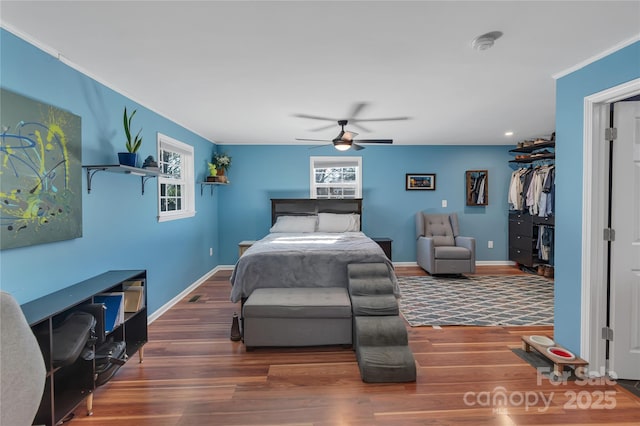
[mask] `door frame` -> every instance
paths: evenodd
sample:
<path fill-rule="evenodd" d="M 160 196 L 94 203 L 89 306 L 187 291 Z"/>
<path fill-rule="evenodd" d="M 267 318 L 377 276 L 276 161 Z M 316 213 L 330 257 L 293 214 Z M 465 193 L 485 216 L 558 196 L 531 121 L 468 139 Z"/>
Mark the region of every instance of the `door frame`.
<path fill-rule="evenodd" d="M 609 127 L 610 107 L 611 103 L 640 94 L 640 78 L 639 78 L 594 94 L 584 98 L 583 178 L 582 228 L 581 337 L 581 356 L 589 362 L 591 375 L 604 376 L 607 372 L 605 342 L 601 337 L 601 330 L 606 324 L 606 262 L 596 260 L 607 258 L 606 243 L 603 238 L 603 231 L 607 224 L 608 182 L 608 171 L 609 155 L 608 146 L 604 138 L 604 129 Z"/>

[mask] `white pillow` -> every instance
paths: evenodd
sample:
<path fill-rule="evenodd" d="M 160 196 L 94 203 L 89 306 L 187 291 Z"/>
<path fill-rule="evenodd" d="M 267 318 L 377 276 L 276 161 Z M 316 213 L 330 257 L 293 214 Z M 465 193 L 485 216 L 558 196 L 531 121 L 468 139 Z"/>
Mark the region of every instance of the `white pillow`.
<path fill-rule="evenodd" d="M 340 232 L 355 232 L 360 231 L 360 214 L 345 214 L 323 213 L 318 213 L 318 232 L 327 232 L 331 233 Z"/>
<path fill-rule="evenodd" d="M 270 233 L 300 233 L 315 232 L 317 219 L 317 216 L 313 215 L 309 215 L 307 216 L 279 216 L 276 221 L 276 222 L 270 229 Z"/>

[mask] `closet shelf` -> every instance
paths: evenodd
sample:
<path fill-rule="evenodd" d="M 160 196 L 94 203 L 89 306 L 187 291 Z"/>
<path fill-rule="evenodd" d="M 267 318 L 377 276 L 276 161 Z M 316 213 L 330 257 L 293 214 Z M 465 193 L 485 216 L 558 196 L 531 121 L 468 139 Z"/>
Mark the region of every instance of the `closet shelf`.
<path fill-rule="evenodd" d="M 509 163 L 532 163 L 536 161 L 543 160 L 554 160 L 555 158 L 555 153 L 552 153 L 548 154 L 543 154 L 522 159 L 518 159 L 510 160 Z M 516 152 L 517 151 L 512 151 L 509 152 Z M 518 151 L 518 152 L 522 152 L 523 151 Z"/>
<path fill-rule="evenodd" d="M 535 143 L 531 145 L 513 149 L 508 152 L 519 153 L 531 153 L 544 148 L 554 148 L 555 146 L 555 141 L 546 141 L 548 142 L 539 143 L 535 144 Z"/>

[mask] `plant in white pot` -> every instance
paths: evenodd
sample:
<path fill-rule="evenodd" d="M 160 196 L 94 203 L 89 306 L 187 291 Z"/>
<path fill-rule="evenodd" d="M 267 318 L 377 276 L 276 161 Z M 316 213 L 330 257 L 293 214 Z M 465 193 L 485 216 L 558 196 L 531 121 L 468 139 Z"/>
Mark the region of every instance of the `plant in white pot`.
<path fill-rule="evenodd" d="M 133 111 L 129 117 L 125 106 L 123 119 L 124 123 L 124 128 L 126 139 L 125 146 L 128 152 L 122 152 L 118 153 L 119 160 L 120 164 L 133 167 L 137 167 L 137 154 L 142 142 L 142 138 L 140 134 L 142 130 L 141 128 L 136 135 L 132 139 L 131 128 L 131 122 L 137 110 Z"/>

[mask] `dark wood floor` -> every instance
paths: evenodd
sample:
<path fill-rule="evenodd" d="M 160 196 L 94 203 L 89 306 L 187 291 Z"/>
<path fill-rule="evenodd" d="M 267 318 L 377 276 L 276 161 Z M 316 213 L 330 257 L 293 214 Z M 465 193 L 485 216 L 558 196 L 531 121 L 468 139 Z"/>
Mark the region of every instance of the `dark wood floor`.
<path fill-rule="evenodd" d="M 520 347 L 520 336 L 524 334 L 553 334 L 552 327 L 426 327 L 408 328 L 410 344 L 418 366 L 418 382 L 405 384 L 366 384 L 361 381 L 354 352 L 340 347 L 294 349 L 259 349 L 246 354 L 243 344 L 229 340 L 231 316 L 240 306 L 229 302 L 229 271 L 221 271 L 149 326 L 150 340 L 145 347 L 145 362 L 139 365 L 135 357 L 120 370 L 113 380 L 95 392 L 94 415 L 87 418 L 85 409 L 79 408 L 70 424 L 114 425 L 314 425 L 500 425 L 638 425 L 640 421 L 640 400 L 617 385 L 602 383 L 579 384 L 571 382 L 558 385 L 537 377 L 536 370 L 513 353 L 511 349 Z M 480 267 L 479 274 L 521 274 L 517 269 L 510 267 Z M 419 268 L 398 267 L 397 275 L 423 275 Z M 506 396 L 510 402 L 499 406 L 500 396 Z M 201 295 L 196 302 L 188 303 L 193 295 Z"/>

